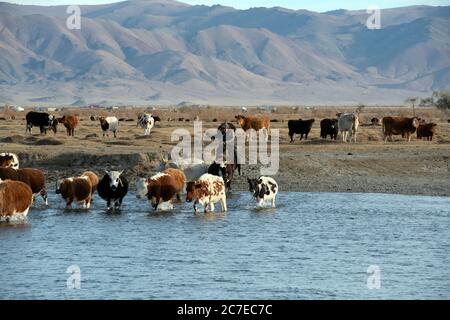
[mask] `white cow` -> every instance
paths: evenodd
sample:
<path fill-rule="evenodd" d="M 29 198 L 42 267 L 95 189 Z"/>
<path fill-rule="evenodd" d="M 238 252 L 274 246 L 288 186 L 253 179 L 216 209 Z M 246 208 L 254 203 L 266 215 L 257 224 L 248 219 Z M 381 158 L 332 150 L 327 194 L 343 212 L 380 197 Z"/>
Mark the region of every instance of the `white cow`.
<path fill-rule="evenodd" d="M 146 135 L 150 135 L 151 130 L 154 126 L 155 121 L 151 114 L 147 113 L 144 113 L 138 120 L 138 126 L 139 126 L 144 129 L 144 134 Z"/>
<path fill-rule="evenodd" d="M 338 113 L 336 115 L 338 119 L 338 128 L 342 135 L 342 138 L 343 142 L 351 142 L 353 137 L 353 141 L 356 142 L 357 131 L 359 126 L 359 118 L 358 114 L 354 113 Z"/>
<path fill-rule="evenodd" d="M 276 196 L 278 192 L 278 184 L 273 178 L 269 177 L 262 176 L 257 179 L 253 179 L 247 178 L 248 183 L 250 192 L 252 192 L 253 196 L 257 201 L 259 207 L 262 207 L 266 201 L 272 201 L 272 207 L 275 208 L 275 202 Z"/>

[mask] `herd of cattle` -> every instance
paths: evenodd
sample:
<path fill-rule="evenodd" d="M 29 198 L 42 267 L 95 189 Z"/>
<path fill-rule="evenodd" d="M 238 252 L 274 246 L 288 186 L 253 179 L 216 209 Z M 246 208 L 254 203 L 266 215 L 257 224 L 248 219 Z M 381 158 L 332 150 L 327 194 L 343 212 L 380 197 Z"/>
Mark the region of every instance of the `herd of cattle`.
<path fill-rule="evenodd" d="M 186 202 L 194 202 L 194 211 L 198 212 L 198 204 L 203 206 L 205 212 L 214 211 L 214 204 L 220 202 L 222 211 L 227 211 L 226 192 L 231 190 L 231 182 L 236 171 L 241 175 L 241 167 L 236 158 L 237 153 L 234 149 L 234 162 L 230 163 L 220 160 L 209 164 L 200 159 L 171 161 L 167 159 L 161 161 L 157 174 L 147 178 L 139 178 L 136 182 L 136 197 L 147 198 L 155 210 L 164 202 L 173 208 L 172 202 L 174 198 L 181 202 L 181 193 L 186 192 Z M 26 216 L 37 195 L 42 197 L 45 204 L 48 204 L 45 175 L 41 170 L 33 168 L 19 168 L 19 157 L 12 153 L 0 153 L 0 217 L 10 217 L 16 214 Z M 56 182 L 55 190 L 64 200 L 67 208 L 71 208 L 73 203 L 81 203 L 84 208 L 90 208 L 95 191 L 105 201 L 107 210 L 112 211 L 120 209 L 124 198 L 128 194 L 129 185 L 123 171 L 107 171 L 101 179 L 94 172 L 88 171 L 77 177 L 67 177 Z M 417 137 L 431 140 L 436 131 L 436 123 L 424 123 L 418 117 L 385 117 L 381 120 L 372 118 L 373 125 L 382 123 L 384 139 L 392 139 L 392 135 L 400 135 L 410 141 L 413 133 L 417 131 Z M 336 140 L 340 132 L 344 142 L 356 141 L 358 129 L 360 125 L 358 113 L 338 113 L 335 119 L 323 119 L 320 123 L 320 136 L 324 139 L 330 138 Z M 79 121 L 76 116 L 65 116 L 58 118 L 47 113 L 31 111 L 26 116 L 26 130 L 31 133 L 33 126 L 40 128 L 40 132 L 44 134 L 50 129 L 56 133 L 58 123 L 63 124 L 67 130 L 67 135 L 73 136 Z M 262 176 L 256 179 L 247 178 L 250 191 L 260 207 L 267 201 L 271 201 L 274 208 L 278 188 L 277 182 L 273 178 Z M 270 121 L 268 117 L 247 117 L 239 115 L 234 118 L 245 132 L 262 131 L 268 140 L 270 132 Z M 288 120 L 289 135 L 293 143 L 295 134 L 300 134 L 300 140 L 307 139 L 315 120 Z M 112 132 L 116 138 L 119 122 L 116 117 L 98 117 L 104 137 Z M 225 155 L 230 135 L 234 140 L 236 128 L 231 122 L 224 122 L 218 128 L 218 134 L 223 136 L 223 150 Z M 143 114 L 138 119 L 137 125 L 144 129 L 144 134 L 149 135 L 157 119 L 150 114 Z"/>
<path fill-rule="evenodd" d="M 437 124 L 433 123 L 426 123 L 418 117 L 394 117 L 388 116 L 381 119 L 382 130 L 385 141 L 392 140 L 392 135 L 400 135 L 405 138 L 410 142 L 413 133 L 417 132 L 417 139 L 427 138 L 425 139 L 431 142 L 436 132 Z M 320 137 L 326 139 L 329 135 L 332 140 L 336 140 L 339 132 L 341 133 L 342 141 L 347 142 L 356 141 L 357 133 L 360 126 L 360 122 L 358 113 L 338 113 L 334 119 L 323 119 L 320 123 Z M 291 142 L 294 142 L 294 134 L 300 134 L 300 141 L 304 136 L 306 140 L 315 121 L 314 119 L 306 120 L 298 119 L 300 120 L 289 120 L 288 125 Z M 371 125 L 379 125 L 381 121 L 377 118 L 372 118 Z"/>
<path fill-rule="evenodd" d="M 175 197 L 179 203 L 184 189 L 186 194 L 186 202 L 194 202 L 194 212 L 198 213 L 198 204 L 203 205 L 205 213 L 215 211 L 214 204 L 220 201 L 222 212 L 227 212 L 226 191 L 232 187 L 228 184 L 231 180 L 227 168 L 236 168 L 230 165 L 214 163 L 208 166 L 201 160 L 188 161 L 184 160 L 177 161 L 161 160 L 159 173 L 147 178 L 138 178 L 136 182 L 136 197 L 140 199 L 147 198 L 156 211 L 163 202 L 173 209 L 172 201 Z M 0 218 L 8 220 L 15 215 L 26 216 L 35 199 L 36 195 L 40 194 L 45 204 L 48 205 L 45 174 L 40 170 L 33 168 L 19 168 L 19 160 L 17 155 L 12 153 L 0 153 Z M 55 192 L 61 196 L 65 203 L 67 209 L 71 209 L 73 203 L 80 203 L 84 209 L 89 209 L 94 197 L 95 191 L 106 203 L 106 210 L 111 211 L 119 210 L 129 189 L 129 183 L 123 172 L 115 171 L 106 171 L 101 180 L 93 171 L 86 171 L 79 176 L 60 179 L 56 182 Z M 275 208 L 275 198 L 278 192 L 278 185 L 272 178 L 263 176 L 256 179 L 248 179 L 249 188 L 260 207 L 267 201 L 271 201 Z"/>
<path fill-rule="evenodd" d="M 380 121 L 377 117 L 371 120 L 372 125 L 382 125 L 384 140 L 392 139 L 392 135 L 400 135 L 410 141 L 413 133 L 417 132 L 417 138 L 431 141 L 436 133 L 437 124 L 433 123 L 426 123 L 418 117 L 393 117 L 389 116 L 384 118 Z M 320 125 L 320 137 L 326 140 L 329 135 L 332 140 L 336 140 L 339 133 L 341 134 L 342 141 L 347 142 L 356 141 L 358 130 L 360 126 L 359 113 L 338 113 L 335 118 L 329 118 L 321 120 Z M 63 124 L 67 131 L 67 136 L 74 136 L 74 132 L 79 122 L 77 116 L 71 115 L 66 115 L 60 118 L 44 112 L 38 112 L 32 111 L 26 114 L 26 131 L 31 134 L 33 126 L 40 128 L 41 134 L 46 134 L 48 129 L 56 133 L 58 124 Z M 235 118 L 237 122 L 246 133 L 251 129 L 263 132 L 267 141 L 270 133 L 270 120 L 268 116 L 254 117 L 246 117 L 238 114 Z M 316 119 L 310 119 L 306 120 L 301 119 L 297 120 L 289 120 L 288 125 L 290 141 L 294 143 L 294 134 L 300 135 L 300 140 L 307 139 L 314 123 Z M 116 138 L 119 127 L 119 119 L 113 115 L 109 117 L 99 117 L 100 127 L 104 136 L 108 136 L 111 131 Z M 137 125 L 143 129 L 145 135 L 150 135 L 151 131 L 155 124 L 155 121 L 161 121 L 159 117 L 144 113 L 138 117 Z M 235 126 L 228 122 L 224 123 L 230 126 L 231 129 L 236 130 Z M 95 121 L 95 116 L 90 118 Z"/>

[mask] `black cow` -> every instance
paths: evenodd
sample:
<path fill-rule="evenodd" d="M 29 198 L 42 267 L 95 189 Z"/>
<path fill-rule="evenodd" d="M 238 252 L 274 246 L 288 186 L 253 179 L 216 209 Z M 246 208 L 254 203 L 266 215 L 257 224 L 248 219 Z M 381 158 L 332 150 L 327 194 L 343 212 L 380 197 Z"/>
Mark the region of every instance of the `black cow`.
<path fill-rule="evenodd" d="M 225 158 L 223 159 L 226 163 L 228 159 L 234 158 L 232 165 L 229 160 L 226 168 L 228 183 L 225 184 L 227 188 L 231 189 L 231 181 L 233 177 L 236 170 L 238 170 L 239 175 L 241 175 L 241 165 L 238 161 L 237 153 L 236 136 L 235 137 L 236 127 L 231 123 L 227 121 L 218 126 L 217 130 L 222 134 L 223 147 L 222 151 Z M 233 145 L 233 152 L 231 155 L 231 150 L 227 153 L 227 145 Z"/>
<path fill-rule="evenodd" d="M 232 123 L 228 122 L 225 122 L 220 125 L 219 125 L 218 129 L 222 134 L 224 137 L 224 139 L 228 130 L 233 130 L 235 133 L 236 129 L 236 128 Z"/>
<path fill-rule="evenodd" d="M 107 207 L 108 211 L 118 209 L 121 207 L 123 199 L 126 195 L 128 191 L 128 183 L 127 179 L 123 176 L 122 172 L 114 171 L 107 171 L 103 177 L 98 184 L 97 189 L 98 195 L 103 199 L 107 201 Z M 113 202 L 114 207 L 110 206 Z"/>
<path fill-rule="evenodd" d="M 231 182 L 234 176 L 234 173 L 237 168 L 239 172 L 239 176 L 241 174 L 240 169 L 240 165 L 235 163 L 233 164 L 229 164 L 219 163 L 213 162 L 208 168 L 208 173 L 214 175 L 221 177 L 222 177 L 225 183 L 225 187 L 229 190 L 231 190 Z"/>
<path fill-rule="evenodd" d="M 47 134 L 47 131 L 49 128 L 53 130 L 56 135 L 58 122 L 55 116 L 49 114 L 44 112 L 39 112 L 31 111 L 26 114 L 26 133 L 28 132 L 31 134 L 32 127 L 35 126 L 40 128 L 40 133 L 43 134 Z"/>
<path fill-rule="evenodd" d="M 337 119 L 323 119 L 320 124 L 321 128 L 321 132 L 320 134 L 321 138 L 326 139 L 329 134 L 332 141 L 337 139 L 338 131 L 338 124 Z"/>
<path fill-rule="evenodd" d="M 288 120 L 289 135 L 291 139 L 290 143 L 294 142 L 294 134 L 300 134 L 301 136 L 300 140 L 302 140 L 304 135 L 305 135 L 305 140 L 307 139 L 313 124 L 315 120 L 313 119 L 307 120 L 303 120 L 299 119 L 301 120 Z"/>

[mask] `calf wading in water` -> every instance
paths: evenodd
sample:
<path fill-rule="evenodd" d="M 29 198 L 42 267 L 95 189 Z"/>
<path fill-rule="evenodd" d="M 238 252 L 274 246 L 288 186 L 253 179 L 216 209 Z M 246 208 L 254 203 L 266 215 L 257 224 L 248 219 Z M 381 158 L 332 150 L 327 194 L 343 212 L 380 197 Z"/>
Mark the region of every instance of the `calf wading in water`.
<path fill-rule="evenodd" d="M 56 187 L 56 194 L 60 194 L 66 202 L 66 208 L 71 209 L 73 201 L 77 202 L 82 203 L 83 207 L 88 209 L 90 207 L 92 194 L 92 185 L 90 179 L 85 176 L 83 177 L 76 177 L 66 178 L 61 180 L 57 182 Z"/>
<path fill-rule="evenodd" d="M 183 190 L 186 180 L 184 173 L 180 169 L 169 168 L 162 172 L 161 172 L 147 179 L 142 178 L 137 180 L 137 190 L 136 197 L 140 199 L 147 197 L 156 211 L 159 205 L 164 202 L 169 202 L 170 208 L 172 208 L 172 204 L 171 202 L 174 196 L 176 196 L 178 201 L 182 201 L 180 195 Z"/>
<path fill-rule="evenodd" d="M 6 217 L 8 220 L 15 215 L 21 215 L 26 217 L 31 206 L 33 202 L 33 196 L 31 188 L 26 184 L 22 182 L 18 181 L 9 180 L 3 181 L 5 180 L 0 179 L 0 217 Z"/>
<path fill-rule="evenodd" d="M 222 203 L 221 204 L 222 213 L 227 211 L 226 197 L 225 186 L 224 180 L 220 177 L 213 175 L 207 173 L 201 176 L 198 180 L 189 182 L 187 183 L 186 192 L 187 192 L 186 199 L 187 202 L 191 202 L 194 201 L 194 212 L 197 213 L 198 211 L 198 204 L 204 205 L 204 212 L 209 214 L 209 211 L 215 212 L 214 203 L 218 202 Z"/>
<path fill-rule="evenodd" d="M 104 176 L 99 182 L 97 188 L 98 195 L 107 202 L 107 207 L 108 211 L 120 209 L 124 198 L 128 191 L 128 182 L 124 175 L 122 170 L 121 172 L 115 171 L 106 171 Z"/>
<path fill-rule="evenodd" d="M 278 192 L 278 185 L 274 178 L 261 176 L 257 179 L 253 179 L 247 178 L 249 186 L 249 191 L 252 192 L 253 196 L 257 201 L 259 207 L 262 207 L 265 203 L 265 201 L 272 201 L 272 205 L 273 209 L 276 205 L 275 202 L 276 196 Z"/>
<path fill-rule="evenodd" d="M 19 181 L 23 182 L 28 185 L 31 189 L 33 194 L 33 200 L 36 194 L 40 194 L 44 201 L 47 206 L 48 204 L 48 195 L 46 190 L 44 173 L 40 169 L 28 168 L 18 169 L 16 170 L 12 168 L 0 168 L 0 179 L 5 180 L 9 179 L 10 180 Z"/>

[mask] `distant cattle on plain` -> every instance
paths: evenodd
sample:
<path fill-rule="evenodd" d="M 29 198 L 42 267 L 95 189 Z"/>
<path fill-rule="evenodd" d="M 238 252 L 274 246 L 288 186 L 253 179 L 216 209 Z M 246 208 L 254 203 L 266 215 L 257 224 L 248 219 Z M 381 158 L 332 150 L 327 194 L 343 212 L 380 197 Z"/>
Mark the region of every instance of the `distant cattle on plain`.
<path fill-rule="evenodd" d="M 388 139 L 392 141 L 392 135 L 401 135 L 406 138 L 409 143 L 411 140 L 412 134 L 416 132 L 416 131 L 419 126 L 419 118 L 417 117 L 407 118 L 409 117 L 393 117 L 389 116 L 382 119 L 383 130 L 384 140 L 387 141 Z"/>
<path fill-rule="evenodd" d="M 305 136 L 305 140 L 307 140 L 315 119 L 304 120 L 300 119 L 298 120 L 289 120 L 288 122 L 289 136 L 291 140 L 290 141 L 292 144 L 294 141 L 294 134 L 300 134 L 300 142 Z"/>
<path fill-rule="evenodd" d="M 356 113 L 337 113 L 338 127 L 340 133 L 341 133 L 343 142 L 350 142 L 353 140 L 355 143 L 357 138 L 357 133 L 359 126 L 359 115 Z"/>
<path fill-rule="evenodd" d="M 76 127 L 78 126 L 79 120 L 77 116 L 73 115 L 64 115 L 63 117 L 59 118 L 57 118 L 58 122 L 59 123 L 63 124 L 66 129 L 68 137 L 69 136 L 74 136 L 74 132 Z"/>
<path fill-rule="evenodd" d="M 58 122 L 55 116 L 44 112 L 39 112 L 31 111 L 26 114 L 25 120 L 26 118 L 26 134 L 28 131 L 31 135 L 33 126 L 40 127 L 40 134 L 47 134 L 47 130 L 51 129 L 56 135 Z"/>

